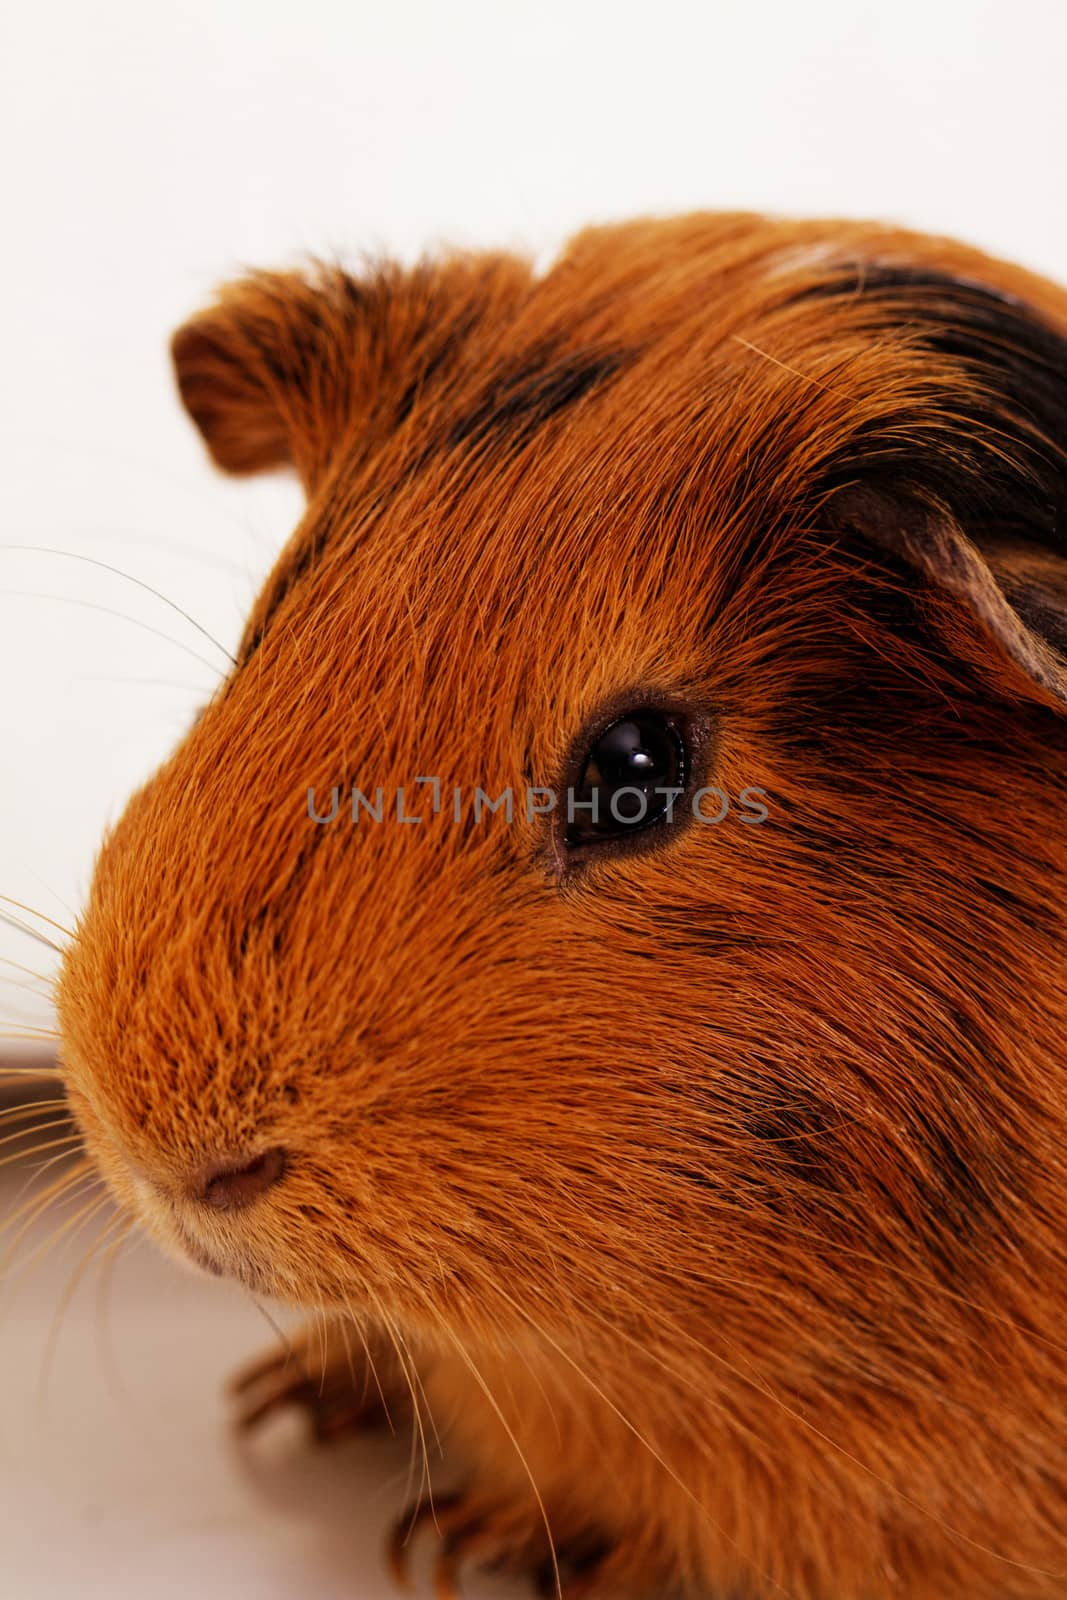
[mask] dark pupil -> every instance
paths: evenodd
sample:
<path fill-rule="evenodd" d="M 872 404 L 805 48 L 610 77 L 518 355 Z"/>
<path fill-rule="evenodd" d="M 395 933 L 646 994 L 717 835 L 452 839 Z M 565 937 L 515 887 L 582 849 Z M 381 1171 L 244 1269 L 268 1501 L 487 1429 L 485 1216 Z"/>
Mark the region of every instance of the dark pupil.
<path fill-rule="evenodd" d="M 672 726 L 661 714 L 639 712 L 620 719 L 607 728 L 589 752 L 574 795 L 575 805 L 574 819 L 567 827 L 568 843 L 631 832 L 661 820 L 668 809 L 671 797 L 654 792 L 658 789 L 682 788 L 684 780 L 681 741 Z M 596 793 L 597 813 L 595 822 L 588 804 Z"/>

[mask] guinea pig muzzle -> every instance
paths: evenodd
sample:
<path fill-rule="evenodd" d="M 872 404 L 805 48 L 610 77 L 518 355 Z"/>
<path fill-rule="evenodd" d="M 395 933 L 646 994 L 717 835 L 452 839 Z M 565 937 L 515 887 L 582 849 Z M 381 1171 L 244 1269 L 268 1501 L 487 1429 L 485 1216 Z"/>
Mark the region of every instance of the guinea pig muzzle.
<path fill-rule="evenodd" d="M 213 1275 L 231 1277 L 253 1289 L 269 1292 L 269 1286 L 240 1235 L 247 1231 L 234 1225 L 285 1177 L 289 1158 L 284 1148 L 272 1147 L 254 1154 L 237 1153 L 206 1160 L 179 1180 L 163 1182 L 134 1168 L 131 1174 L 140 1212 L 152 1230 L 174 1254 Z"/>

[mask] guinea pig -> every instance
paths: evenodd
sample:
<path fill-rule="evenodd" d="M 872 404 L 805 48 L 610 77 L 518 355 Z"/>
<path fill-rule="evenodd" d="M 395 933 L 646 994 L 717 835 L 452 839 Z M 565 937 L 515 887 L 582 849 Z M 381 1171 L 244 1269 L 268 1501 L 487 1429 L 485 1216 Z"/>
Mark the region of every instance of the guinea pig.
<path fill-rule="evenodd" d="M 323 1435 L 404 1414 L 424 1440 L 439 1426 L 459 1487 L 400 1526 L 437 1525 L 436 1592 L 449 1596 L 467 1564 L 528 1573 L 546 1594 L 830 1600 L 1050 1600 L 1067 1595 L 1067 909 L 1067 293 L 1039 276 L 949 240 L 866 223 L 703 214 L 588 228 L 541 274 L 512 254 L 448 252 L 420 263 L 249 274 L 173 336 L 178 391 L 219 468 L 296 471 L 307 509 L 249 616 L 234 669 L 104 842 L 58 985 L 64 1073 L 85 1144 L 122 1205 L 179 1257 L 309 1312 L 310 1333 L 244 1377 L 243 1418 L 304 1404 Z"/>

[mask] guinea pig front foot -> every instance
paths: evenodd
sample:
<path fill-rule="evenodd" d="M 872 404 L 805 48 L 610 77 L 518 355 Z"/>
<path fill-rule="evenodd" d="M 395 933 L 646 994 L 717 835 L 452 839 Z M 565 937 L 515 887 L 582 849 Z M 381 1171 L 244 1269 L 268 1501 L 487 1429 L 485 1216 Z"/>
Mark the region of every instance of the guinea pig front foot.
<path fill-rule="evenodd" d="M 396 1431 L 398 1423 L 410 1414 L 410 1400 L 395 1353 L 374 1340 L 366 1340 L 352 1324 L 311 1322 L 283 1347 L 273 1350 L 238 1373 L 232 1381 L 231 1390 L 237 1401 L 236 1425 L 241 1432 L 249 1430 L 274 1413 L 294 1408 L 306 1413 L 315 1442 L 325 1442 L 386 1425 Z"/>
<path fill-rule="evenodd" d="M 409 1549 L 416 1535 L 430 1525 L 436 1532 L 438 1547 L 433 1570 L 435 1600 L 460 1600 L 460 1572 L 463 1565 L 529 1577 L 540 1596 L 566 1600 L 615 1600 L 623 1592 L 613 1543 L 593 1530 L 564 1537 L 554 1531 L 550 1539 L 546 1522 L 535 1502 L 512 1503 L 492 1495 L 463 1491 L 448 1495 L 426 1496 L 396 1520 L 389 1545 L 390 1568 L 399 1587 L 410 1588 Z"/>

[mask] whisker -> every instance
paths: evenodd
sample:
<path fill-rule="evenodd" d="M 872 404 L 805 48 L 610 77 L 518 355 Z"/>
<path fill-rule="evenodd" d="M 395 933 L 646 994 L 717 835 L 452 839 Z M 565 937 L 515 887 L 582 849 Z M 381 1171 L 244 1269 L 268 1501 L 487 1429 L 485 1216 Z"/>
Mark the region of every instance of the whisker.
<path fill-rule="evenodd" d="M 321 1401 L 325 1391 L 326 1373 L 328 1354 L 328 1332 L 325 1311 L 321 1305 L 316 1308 L 315 1325 L 317 1330 L 319 1342 L 319 1364 L 320 1374 L 319 1397 Z"/>
<path fill-rule="evenodd" d="M 15 1196 L 16 1203 L 21 1201 L 0 1228 L 0 1237 L 38 1203 L 45 1204 L 59 1195 L 68 1184 L 95 1173 L 95 1165 L 87 1155 L 66 1171 L 62 1171 L 45 1189 L 32 1193 L 23 1201 L 23 1197 L 50 1167 L 69 1160 L 72 1152 L 62 1152 L 34 1166 Z"/>
<path fill-rule="evenodd" d="M 0 894 L 0 901 L 16 908 L 54 928 L 68 938 L 74 938 L 72 930 L 31 906 L 11 897 Z"/>
<path fill-rule="evenodd" d="M 27 935 L 42 945 L 62 956 L 64 952 L 63 947 L 48 938 L 20 919 L 0 909 L 0 921 L 9 926 Z"/>
<path fill-rule="evenodd" d="M 0 956 L 0 964 L 9 966 L 49 986 L 54 987 L 55 978 L 41 973 L 7 957 Z"/>
<path fill-rule="evenodd" d="M 389 1336 L 400 1371 L 411 1395 L 411 1449 L 408 1455 L 408 1469 L 403 1496 L 405 1502 L 414 1497 L 410 1490 L 414 1480 L 414 1463 L 418 1451 L 419 1429 L 419 1403 L 408 1367 L 397 1343 L 397 1335 L 392 1327 L 381 1316 L 381 1304 L 377 1303 L 382 1327 Z M 430 1495 L 430 1512 L 437 1526 L 437 1513 L 434 1509 L 434 1496 Z M 413 1508 L 413 1516 L 405 1538 L 410 1538 L 416 1515 Z M 426 1455 L 421 1461 L 424 1469 L 421 1482 L 426 1482 Z"/>
<path fill-rule="evenodd" d="M 393 1324 L 399 1344 L 403 1349 L 408 1368 L 426 1407 L 426 1412 L 439 1457 L 444 1460 L 444 1451 L 436 1422 L 420 1372 L 401 1329 Z M 420 1498 L 423 1483 L 429 1493 L 432 1488 L 432 1480 L 426 1431 L 422 1418 L 422 1407 L 416 1402 L 416 1417 L 423 1458 L 423 1474 L 420 1483 Z"/>
<path fill-rule="evenodd" d="M 0 1147 L 27 1137 L 33 1134 L 47 1132 L 57 1127 L 64 1126 L 71 1127 L 71 1119 L 69 1114 L 43 1122 L 30 1120 L 28 1126 L 3 1135 L 0 1139 Z M 19 1152 L 19 1158 L 24 1159 L 36 1153 L 37 1147 Z M 75 1130 L 71 1135 L 76 1138 L 81 1138 L 80 1134 Z M 6 1120 L 0 1117 L 0 1123 Z M 22 1120 L 17 1117 L 13 1120 Z"/>
<path fill-rule="evenodd" d="M 427 1413 L 433 1434 L 438 1455 L 443 1459 L 444 1452 L 442 1443 L 417 1363 L 411 1353 L 410 1348 L 402 1330 L 393 1318 L 388 1318 L 388 1324 L 395 1331 L 396 1337 L 402 1346 L 411 1371 L 426 1404 Z M 384 1316 L 384 1310 L 378 1301 L 378 1313 Z M 429 1471 L 427 1458 L 427 1478 Z M 424 1437 L 424 1454 L 425 1452 L 425 1435 Z"/>
<path fill-rule="evenodd" d="M 96 1194 L 90 1186 L 89 1197 L 83 1205 L 52 1232 L 25 1262 L 21 1263 L 19 1270 L 24 1271 L 49 1255 L 60 1245 L 65 1242 L 68 1247 L 81 1233 L 89 1220 L 102 1209 L 111 1204 L 111 1197 L 106 1191 Z"/>
<path fill-rule="evenodd" d="M 97 1177 L 88 1185 L 91 1198 L 86 1200 L 83 1206 L 57 1228 L 28 1256 L 18 1263 L 17 1272 L 7 1271 L 7 1260 L 17 1247 L 27 1228 L 36 1220 L 36 1215 L 20 1232 L 10 1247 L 2 1270 L 5 1287 L 9 1285 L 19 1273 L 25 1274 L 49 1255 L 79 1220 L 89 1212 L 99 1209 L 111 1199 L 108 1193 L 92 1194 L 92 1190 L 103 1187 L 103 1180 Z M 73 1198 L 78 1186 L 74 1187 L 66 1198 Z"/>
<path fill-rule="evenodd" d="M 970 1298 L 950 1288 L 940 1279 L 916 1266 L 904 1265 L 885 1257 L 831 1241 L 814 1229 L 804 1227 L 791 1220 L 788 1224 L 789 1233 L 804 1244 L 806 1250 L 816 1250 L 826 1260 L 832 1262 L 845 1259 L 900 1277 L 910 1288 L 920 1287 L 928 1289 L 965 1307 L 1027 1339 L 1036 1341 L 1067 1358 L 1067 1345 L 1025 1325 L 995 1307 Z M 763 1295 L 770 1292 L 766 1287 L 734 1277 L 716 1279 L 730 1286 L 741 1286 L 751 1289 L 758 1288 Z M 982 1345 L 982 1335 L 960 1330 L 970 1344 Z"/>
<path fill-rule="evenodd" d="M 29 1158 L 53 1149 L 72 1146 L 80 1143 L 81 1137 L 80 1133 L 72 1133 L 62 1138 L 49 1141 L 41 1145 L 34 1146 L 27 1149 L 10 1153 L 0 1160 L 0 1169 L 17 1162 L 23 1162 Z M 22 1133 L 10 1136 L 14 1138 L 23 1137 Z"/>
<path fill-rule="evenodd" d="M 26 995 L 38 1000 L 49 1000 L 49 995 L 33 982 L 0 973 L 0 983 L 10 989 L 22 991 Z M 32 1016 L 40 1014 L 35 1008 L 27 1007 L 28 1016 L 14 1016 L 7 1020 L 18 1025 L 33 1026 Z M 19 996 L 12 997 L 17 1006 Z"/>
<path fill-rule="evenodd" d="M 346 1294 L 345 1301 L 353 1324 L 356 1328 L 364 1349 L 370 1374 L 374 1380 L 390 1430 L 395 1437 L 396 1427 L 391 1416 L 382 1383 L 381 1383 L 371 1348 L 361 1321 L 357 1316 Z M 366 1388 L 366 1375 L 364 1382 Z"/>
<path fill-rule="evenodd" d="M 83 1254 L 82 1259 L 73 1271 L 56 1308 L 43 1346 L 36 1401 L 39 1412 L 43 1413 L 46 1402 L 48 1384 L 62 1324 L 69 1306 L 86 1271 L 102 1245 L 126 1219 L 121 1214 L 111 1218 L 102 1232 Z M 110 1198 L 106 1195 L 98 1200 L 95 1209 L 89 1211 L 79 1226 L 67 1241 L 69 1247 Z"/>
<path fill-rule="evenodd" d="M 33 1200 L 46 1197 L 50 1191 L 71 1176 L 95 1170 L 95 1165 L 86 1152 L 83 1159 L 68 1172 L 62 1172 L 50 1187 L 39 1195 L 31 1195 L 23 1204 L 19 1211 L 24 1211 Z M 47 1161 L 33 1167 L 15 1197 L 16 1202 L 32 1187 L 46 1170 L 68 1158 L 64 1154 L 52 1157 Z M 18 1218 L 19 1210 L 10 1215 L 7 1222 L 0 1226 L 0 1235 Z"/>
<path fill-rule="evenodd" d="M 283 1349 L 286 1353 L 287 1360 L 296 1355 L 291 1338 L 252 1291 L 246 1288 L 245 1292 L 257 1310 L 277 1337 Z"/>
<path fill-rule="evenodd" d="M 48 882 L 36 871 L 31 871 L 32 876 L 41 888 L 63 907 L 65 911 L 71 918 L 76 923 L 78 914 L 69 904 L 55 889 L 52 885 Z"/>
<path fill-rule="evenodd" d="M 0 544 L 0 550 L 17 551 L 48 554 L 83 562 L 116 575 L 153 595 L 179 615 L 228 658 L 233 666 L 237 665 L 236 658 L 206 629 L 179 605 L 149 583 L 109 563 L 79 552 L 73 552 L 54 547 L 32 545 Z"/>
<path fill-rule="evenodd" d="M 649 1452 L 668 1475 L 683 1491 L 701 1514 L 715 1530 L 736 1552 L 740 1559 L 764 1581 L 783 1594 L 788 1595 L 788 1590 L 769 1573 L 762 1571 L 756 1562 L 726 1531 L 711 1515 L 703 1504 L 650 1442 L 603 1390 L 551 1335 L 537 1324 L 499 1284 L 495 1289 L 531 1327 L 555 1350 Z M 612 1324 L 612 1332 L 618 1332 Z"/>
<path fill-rule="evenodd" d="M 186 643 L 142 620 L 120 610 L 76 596 L 66 596 L 44 591 L 6 589 L 0 591 L 0 597 L 19 598 L 37 598 L 90 610 L 117 618 L 175 646 L 216 674 L 219 670 L 218 664 L 210 661 Z"/>
<path fill-rule="evenodd" d="M 412 1401 L 412 1426 L 408 1468 L 404 1493 L 405 1502 L 414 1498 L 421 1501 L 424 1486 L 430 1499 L 432 1517 L 436 1527 L 437 1522 L 428 1470 L 425 1433 L 422 1422 L 421 1411 L 415 1389 L 410 1367 L 395 1327 L 391 1322 L 384 1322 L 385 1326 L 393 1345 L 402 1374 L 408 1386 Z M 415 1467 L 420 1444 L 422 1449 L 422 1473 L 420 1477 L 417 1497 L 412 1495 Z"/>
<path fill-rule="evenodd" d="M 21 1239 L 50 1205 L 59 1203 L 63 1196 L 96 1174 L 93 1162 L 87 1157 L 54 1180 L 42 1191 L 32 1194 L 14 1210 L 0 1228 L 0 1237 L 21 1222 L 23 1226 L 9 1245 L 6 1254 L 0 1258 L 0 1278 L 17 1248 Z M 47 1169 L 58 1162 L 69 1160 L 69 1153 L 64 1152 L 52 1157 L 33 1173 L 22 1187 L 15 1200 Z"/>
<path fill-rule="evenodd" d="M 0 1125 L 26 1119 L 30 1119 L 44 1111 L 65 1107 L 69 1104 L 63 1095 L 46 1099 L 17 1104 L 0 1110 Z"/>
<path fill-rule="evenodd" d="M 544 1524 L 548 1540 L 557 1600 L 564 1600 L 559 1566 L 555 1543 L 545 1505 L 527 1460 L 515 1435 L 495 1398 L 471 1357 L 461 1342 L 443 1320 L 440 1325 L 478 1384 L 509 1438 L 529 1481 Z"/>
<path fill-rule="evenodd" d="M 421 1439 L 423 1454 L 423 1476 L 420 1481 L 419 1500 L 425 1483 L 429 1500 L 431 1516 L 439 1536 L 441 1531 L 437 1519 L 429 1471 L 428 1455 L 418 1398 L 405 1356 L 400 1345 L 395 1327 L 374 1291 L 367 1284 L 366 1289 L 374 1305 L 376 1313 L 393 1346 L 401 1372 L 407 1384 L 411 1397 L 413 1410 L 412 1429 L 412 1441 L 405 1500 L 412 1499 L 411 1486 L 413 1481 L 417 1442 Z M 418 1506 L 416 1503 L 404 1543 L 409 1539 L 417 1519 Z"/>
<path fill-rule="evenodd" d="M 95 1310 L 95 1324 L 98 1348 L 109 1389 L 113 1397 L 120 1397 L 125 1402 L 129 1401 L 129 1395 L 108 1341 L 110 1330 L 108 1315 L 108 1300 L 112 1289 L 115 1268 L 122 1250 L 127 1243 L 135 1225 L 133 1217 L 124 1218 L 126 1224 L 115 1241 L 108 1248 L 101 1262 Z"/>
<path fill-rule="evenodd" d="M 594 1318 L 605 1331 L 618 1338 L 622 1338 L 635 1347 L 643 1357 L 650 1360 L 670 1377 L 678 1379 L 688 1388 L 700 1395 L 709 1404 L 705 1388 L 684 1372 L 669 1364 L 663 1356 L 603 1317 Z M 712 1402 L 715 1410 L 720 1410 L 729 1418 L 730 1424 L 734 1429 L 745 1433 L 754 1446 L 760 1447 L 765 1443 L 760 1435 L 741 1423 L 736 1414 Z M 769 1384 L 761 1383 L 757 1376 L 750 1380 L 745 1380 L 739 1370 L 726 1362 L 727 1369 L 744 1381 L 750 1381 L 759 1391 L 775 1402 L 779 1399 Z M 815 1476 L 810 1475 L 809 1484 L 816 1485 Z M 737 1548 L 743 1559 L 749 1559 Z M 853 1522 L 858 1524 L 858 1519 L 852 1518 Z"/>
<path fill-rule="evenodd" d="M 881 1487 L 886 1489 L 947 1532 L 980 1552 L 1017 1569 L 1049 1577 L 1058 1575 L 1014 1560 L 970 1537 L 887 1479 L 789 1405 L 768 1386 L 752 1378 L 748 1378 L 737 1368 L 699 1340 L 674 1319 L 661 1314 L 657 1319 L 674 1334 L 678 1334 L 702 1354 L 710 1358 L 744 1383 L 755 1388 L 776 1404 L 784 1414 L 827 1444 L 830 1448 L 857 1467 Z M 612 1331 L 621 1334 L 643 1349 L 640 1343 L 613 1326 Z M 684 1382 L 684 1374 L 675 1373 Z"/>
<path fill-rule="evenodd" d="M 343 1316 L 335 1318 L 335 1324 L 341 1335 L 345 1351 L 346 1363 L 354 1392 L 356 1385 L 356 1375 L 352 1355 L 352 1351 L 346 1320 Z M 367 1388 L 367 1375 L 365 1372 L 362 1392 L 360 1398 L 360 1405 L 365 1404 Z"/>

